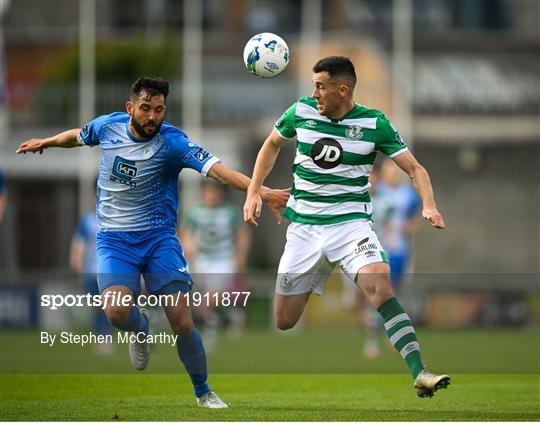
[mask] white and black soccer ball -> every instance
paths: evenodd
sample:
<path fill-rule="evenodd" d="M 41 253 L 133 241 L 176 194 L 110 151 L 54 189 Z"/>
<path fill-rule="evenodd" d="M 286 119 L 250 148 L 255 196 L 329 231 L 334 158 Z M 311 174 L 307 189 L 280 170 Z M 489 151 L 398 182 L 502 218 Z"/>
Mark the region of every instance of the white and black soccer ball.
<path fill-rule="evenodd" d="M 272 33 L 265 32 L 253 36 L 247 43 L 244 49 L 243 56 L 246 68 L 253 74 L 260 77 L 267 78 L 275 77 L 286 69 L 289 62 L 289 50 L 287 45 L 282 38 Z"/>

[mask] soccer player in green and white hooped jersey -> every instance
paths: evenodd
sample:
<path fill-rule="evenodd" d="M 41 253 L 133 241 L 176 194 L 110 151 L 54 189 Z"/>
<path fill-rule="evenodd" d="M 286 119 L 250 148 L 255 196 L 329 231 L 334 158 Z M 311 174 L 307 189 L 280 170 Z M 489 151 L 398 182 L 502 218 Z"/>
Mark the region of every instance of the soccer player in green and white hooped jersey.
<path fill-rule="evenodd" d="M 201 184 L 201 202 L 188 211 L 185 220 L 185 228 L 180 234 L 186 257 L 193 265 L 194 271 L 197 275 L 197 284 L 204 295 L 208 293 L 211 297 L 222 292 L 234 291 L 233 286 L 238 284 L 240 274 L 244 271 L 251 240 L 250 228 L 244 224 L 240 215 L 234 207 L 225 201 L 225 193 L 224 186 L 212 180 L 203 180 Z M 204 339 L 207 350 L 211 350 L 216 345 L 221 324 L 219 316 L 215 309 L 215 301 L 211 301 L 207 304 L 202 304 L 198 311 L 204 323 Z M 237 339 L 241 336 L 245 325 L 245 313 L 242 307 L 225 307 L 229 323 L 228 333 L 232 337 Z"/>
<path fill-rule="evenodd" d="M 313 96 L 301 98 L 283 114 L 264 143 L 258 155 L 244 206 L 244 221 L 255 225 L 261 211 L 260 188 L 273 167 L 281 146 L 296 139 L 297 151 L 293 166 L 294 183 L 284 216 L 293 222 L 288 227 L 285 249 L 279 264 L 275 297 L 274 312 L 277 327 L 284 330 L 294 327 L 302 314 L 311 293 L 321 294 L 323 285 L 336 263 L 363 291 L 370 304 L 381 314 L 391 342 L 405 360 L 410 370 L 418 397 L 430 397 L 440 388 L 447 387 L 451 378 L 446 375 L 436 375 L 426 370 L 421 359 L 420 348 L 411 320 L 396 298 L 390 281 L 388 260 L 373 229 L 368 177 L 378 151 L 391 157 L 399 167 L 409 175 L 423 202 L 422 216 L 435 228 L 444 229 L 444 221 L 436 206 L 428 173 L 415 159 L 396 130 L 382 113 L 355 103 L 352 97 L 357 77 L 352 63 L 347 57 L 331 56 L 318 61 L 313 68 Z"/>

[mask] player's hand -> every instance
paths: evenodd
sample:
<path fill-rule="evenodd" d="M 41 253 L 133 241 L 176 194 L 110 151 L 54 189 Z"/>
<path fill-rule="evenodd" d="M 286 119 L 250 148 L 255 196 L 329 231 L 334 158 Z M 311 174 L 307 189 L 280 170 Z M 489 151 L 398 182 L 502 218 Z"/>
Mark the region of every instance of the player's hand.
<path fill-rule="evenodd" d="M 16 151 L 17 154 L 24 154 L 28 152 L 30 152 L 34 153 L 38 152 L 43 155 L 43 151 L 46 147 L 44 145 L 44 140 L 42 139 L 38 139 L 34 138 L 24 142 L 20 145 Z"/>
<path fill-rule="evenodd" d="M 431 223 L 433 227 L 440 229 L 444 229 L 445 225 L 443 217 L 439 211 L 435 208 L 433 208 L 423 209 L 422 214 L 423 218 L 427 220 Z"/>
<path fill-rule="evenodd" d="M 286 205 L 290 195 L 291 187 L 286 189 L 270 189 L 264 193 L 263 198 L 271 210 L 272 213 L 276 219 L 277 224 L 281 224 L 281 211 Z"/>
<path fill-rule="evenodd" d="M 257 193 L 253 193 L 248 191 L 243 209 L 244 213 L 244 221 L 252 225 L 257 226 L 256 218 L 260 217 L 262 206 L 262 200 L 261 196 Z"/>

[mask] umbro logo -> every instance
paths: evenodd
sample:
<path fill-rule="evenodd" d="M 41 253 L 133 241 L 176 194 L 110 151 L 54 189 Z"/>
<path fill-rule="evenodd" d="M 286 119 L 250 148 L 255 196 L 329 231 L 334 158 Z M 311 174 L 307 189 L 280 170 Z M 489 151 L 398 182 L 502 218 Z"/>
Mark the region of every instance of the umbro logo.
<path fill-rule="evenodd" d="M 317 124 L 317 122 L 313 120 L 309 120 L 307 121 L 306 122 L 306 126 L 311 127 L 309 128 L 314 128 Z"/>
<path fill-rule="evenodd" d="M 414 350 L 415 349 L 415 345 L 411 343 L 411 344 L 408 345 L 405 349 L 406 352 L 409 352 Z"/>

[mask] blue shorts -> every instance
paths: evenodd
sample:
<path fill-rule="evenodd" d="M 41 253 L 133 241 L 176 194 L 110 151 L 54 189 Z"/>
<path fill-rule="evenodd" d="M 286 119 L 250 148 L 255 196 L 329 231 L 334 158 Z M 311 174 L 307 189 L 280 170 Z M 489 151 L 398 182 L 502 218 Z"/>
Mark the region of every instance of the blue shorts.
<path fill-rule="evenodd" d="M 404 278 L 407 268 L 409 260 L 409 255 L 398 254 L 400 255 L 388 253 L 388 256 L 390 268 L 390 278 L 392 283 L 394 287 L 399 288 Z"/>
<path fill-rule="evenodd" d="M 190 292 L 192 284 L 191 277 L 188 270 L 188 266 L 174 229 L 159 229 L 153 230 L 125 232 L 101 231 L 97 232 L 96 245 L 99 293 L 111 286 L 119 285 L 128 287 L 138 296 L 141 291 L 141 274 L 144 278 L 146 287 L 150 294 L 159 295 L 165 295 L 180 292 Z"/>
<path fill-rule="evenodd" d="M 89 273 L 84 275 L 84 292 L 87 293 L 91 294 L 92 296 L 100 294 L 99 293 L 99 292 L 96 274 L 94 273 Z"/>

